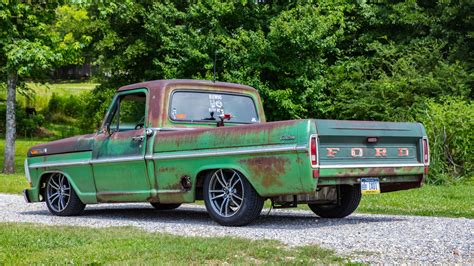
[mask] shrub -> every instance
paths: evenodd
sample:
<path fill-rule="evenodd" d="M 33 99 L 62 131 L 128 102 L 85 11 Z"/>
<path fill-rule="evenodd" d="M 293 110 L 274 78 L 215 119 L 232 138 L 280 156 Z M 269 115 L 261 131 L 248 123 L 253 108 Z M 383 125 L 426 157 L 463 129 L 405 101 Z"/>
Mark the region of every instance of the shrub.
<path fill-rule="evenodd" d="M 88 131 L 93 131 L 98 129 L 109 106 L 112 100 L 115 93 L 115 88 L 102 85 L 95 89 L 82 95 L 82 102 L 84 103 L 84 107 L 82 113 L 78 122 L 81 128 Z"/>
<path fill-rule="evenodd" d="M 425 125 L 430 143 L 431 162 L 430 163 L 430 172 L 427 182 L 434 184 L 442 184 L 455 182 L 463 179 L 472 177 L 473 173 L 474 159 L 474 106 L 472 101 L 467 101 L 460 98 L 446 97 L 440 102 L 436 102 L 432 100 L 427 100 L 425 104 L 426 109 L 418 115 L 419 120 Z"/>
<path fill-rule="evenodd" d="M 40 127 L 44 124 L 45 120 L 44 116 L 40 114 L 28 114 L 22 106 L 18 105 L 16 107 L 16 122 L 17 120 L 16 126 L 17 136 L 24 137 L 31 137 L 35 135 Z M 5 133 L 6 105 L 4 104 L 0 104 L 0 126 L 0 132 L 2 135 Z"/>
<path fill-rule="evenodd" d="M 72 95 L 66 96 L 60 96 L 54 93 L 48 103 L 48 105 L 44 113 L 48 121 L 52 122 L 61 123 L 66 123 L 70 124 L 81 117 L 85 105 L 83 101 L 81 101 L 81 96 L 76 96 Z"/>

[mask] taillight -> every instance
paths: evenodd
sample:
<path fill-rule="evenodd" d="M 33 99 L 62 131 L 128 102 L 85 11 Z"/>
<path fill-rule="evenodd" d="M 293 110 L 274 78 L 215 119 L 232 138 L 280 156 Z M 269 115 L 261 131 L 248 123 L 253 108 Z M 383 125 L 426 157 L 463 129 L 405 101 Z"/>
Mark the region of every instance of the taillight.
<path fill-rule="evenodd" d="M 423 163 L 426 165 L 430 164 L 429 163 L 429 147 L 428 140 L 425 136 L 423 139 Z"/>
<path fill-rule="evenodd" d="M 314 168 L 315 167 L 318 165 L 317 142 L 317 138 L 314 134 L 310 139 L 310 156 L 311 164 Z"/>

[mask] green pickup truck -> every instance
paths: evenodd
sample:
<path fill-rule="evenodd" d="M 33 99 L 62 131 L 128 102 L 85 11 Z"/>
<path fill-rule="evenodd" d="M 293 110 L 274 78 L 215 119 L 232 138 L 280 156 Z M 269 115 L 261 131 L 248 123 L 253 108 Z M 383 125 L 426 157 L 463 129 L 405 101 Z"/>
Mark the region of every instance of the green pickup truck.
<path fill-rule="evenodd" d="M 274 208 L 295 207 L 299 204 L 307 204 L 316 215 L 326 218 L 341 218 L 351 214 L 357 208 L 362 194 L 381 193 L 420 187 L 428 171 L 429 161 L 428 141 L 423 124 L 362 121 L 346 121 L 309 119 L 273 122 L 266 122 L 260 97 L 254 88 L 238 84 L 192 80 L 160 80 L 130 85 L 119 88 L 106 114 L 101 127 L 96 133 L 68 138 L 32 147 L 25 162 L 25 172 L 31 188 L 23 191 L 26 202 L 45 202 L 51 214 L 63 216 L 78 215 L 84 210 L 86 204 L 121 202 L 148 202 L 159 211 L 178 208 L 181 204 L 204 200 L 209 216 L 220 224 L 232 226 L 245 225 L 258 217 L 266 200 L 270 199 Z"/>

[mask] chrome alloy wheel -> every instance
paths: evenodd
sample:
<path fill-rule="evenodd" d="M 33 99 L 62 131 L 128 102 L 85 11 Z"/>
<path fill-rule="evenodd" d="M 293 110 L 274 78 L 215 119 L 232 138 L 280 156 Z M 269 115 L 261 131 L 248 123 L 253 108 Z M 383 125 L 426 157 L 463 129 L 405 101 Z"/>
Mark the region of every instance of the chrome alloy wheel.
<path fill-rule="evenodd" d="M 57 173 L 52 175 L 48 182 L 47 187 L 47 192 L 46 194 L 49 205 L 55 212 L 61 212 L 68 206 L 71 196 L 71 186 L 66 177 L 61 174 Z"/>
<path fill-rule="evenodd" d="M 220 169 L 215 172 L 212 176 L 209 184 L 209 188 L 208 192 L 211 205 L 214 211 L 222 217 L 231 217 L 236 214 L 244 203 L 244 190 L 243 185 L 242 178 L 239 173 L 234 170 L 230 169 Z"/>

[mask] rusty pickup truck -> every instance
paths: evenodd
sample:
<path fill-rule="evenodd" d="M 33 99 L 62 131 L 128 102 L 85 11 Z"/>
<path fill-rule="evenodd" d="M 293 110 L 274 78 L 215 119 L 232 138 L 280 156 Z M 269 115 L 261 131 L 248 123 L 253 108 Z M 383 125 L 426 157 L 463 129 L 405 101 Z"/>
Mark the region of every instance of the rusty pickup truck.
<path fill-rule="evenodd" d="M 247 224 L 258 217 L 266 200 L 270 200 L 274 208 L 295 207 L 299 204 L 307 204 L 316 215 L 326 218 L 340 218 L 350 215 L 358 207 L 362 194 L 381 193 L 420 187 L 428 171 L 429 161 L 429 147 L 424 126 L 419 123 L 404 123 L 307 119 L 275 122 L 266 122 L 260 96 L 254 88 L 238 84 L 192 80 L 159 80 L 125 86 L 118 89 L 104 118 L 102 126 L 96 133 L 68 138 L 32 147 L 25 161 L 25 171 L 30 187 L 23 192 L 26 202 L 45 202 L 51 214 L 63 216 L 79 215 L 87 204 L 119 202 L 148 202 L 159 211 L 178 208 L 181 204 L 203 200 L 211 218 L 221 225 L 236 226 Z"/>

